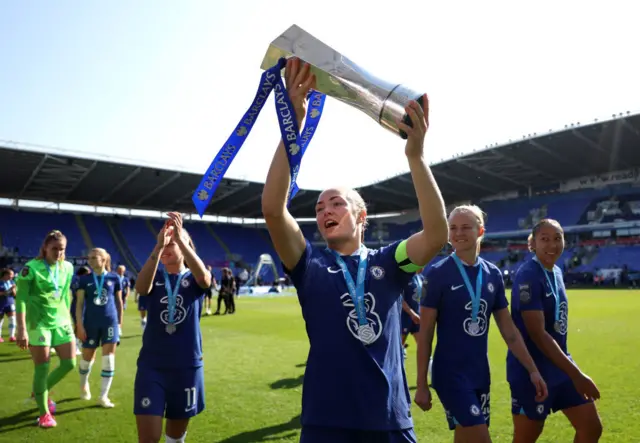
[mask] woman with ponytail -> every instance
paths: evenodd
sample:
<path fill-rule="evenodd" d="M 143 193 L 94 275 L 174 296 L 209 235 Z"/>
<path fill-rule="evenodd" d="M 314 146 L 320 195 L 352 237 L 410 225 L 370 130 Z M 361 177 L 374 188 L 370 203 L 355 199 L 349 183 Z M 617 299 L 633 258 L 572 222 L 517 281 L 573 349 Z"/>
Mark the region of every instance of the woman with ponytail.
<path fill-rule="evenodd" d="M 115 370 L 115 353 L 119 339 L 119 332 L 122 321 L 123 310 L 121 281 L 116 273 L 111 272 L 111 258 L 105 249 L 95 248 L 89 252 L 88 261 L 92 270 L 91 274 L 80 277 L 76 294 L 76 310 L 77 334 L 82 342 L 82 359 L 79 365 L 80 378 L 81 398 L 85 400 L 91 399 L 91 394 L 88 382 L 97 347 L 102 346 L 102 375 L 101 392 L 98 402 L 102 407 L 109 408 L 115 407 L 108 396 Z"/>
<path fill-rule="evenodd" d="M 75 351 L 75 340 L 70 313 L 71 294 L 70 289 L 73 272 L 73 265 L 64 259 L 67 242 L 66 238 L 59 230 L 53 230 L 45 237 L 38 256 L 24 265 L 17 279 L 17 304 L 16 308 L 18 325 L 17 344 L 21 349 L 29 349 L 35 365 L 33 391 L 39 410 L 38 425 L 46 429 L 58 425 L 52 415 L 55 411 L 55 405 L 48 397 L 49 390 L 76 367 Z M 52 348 L 56 350 L 60 360 L 59 366 L 49 374 L 49 361 Z"/>
<path fill-rule="evenodd" d="M 455 250 L 452 254 L 434 265 L 428 272 L 423 284 L 418 339 L 418 377 L 415 401 L 424 410 L 432 409 L 431 395 L 427 381 L 428 369 L 436 323 L 438 339 L 433 359 L 431 382 L 445 410 L 449 428 L 455 431 L 454 442 L 489 443 L 490 401 L 490 371 L 488 359 L 488 335 L 490 319 L 492 313 L 500 332 L 509 348 L 527 371 L 531 386 L 531 396 L 542 402 L 547 397 L 547 388 L 526 348 L 522 338 L 510 317 L 503 280 L 499 268 L 479 257 L 481 242 L 485 232 L 483 212 L 476 206 L 458 206 L 449 215 L 449 240 Z"/>

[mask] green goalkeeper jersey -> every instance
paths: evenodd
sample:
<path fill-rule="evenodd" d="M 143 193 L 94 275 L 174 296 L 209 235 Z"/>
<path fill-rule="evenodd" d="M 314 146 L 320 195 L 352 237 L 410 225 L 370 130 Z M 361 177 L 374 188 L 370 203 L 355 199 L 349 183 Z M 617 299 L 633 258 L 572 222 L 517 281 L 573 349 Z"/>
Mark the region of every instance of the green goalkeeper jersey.
<path fill-rule="evenodd" d="M 16 308 L 17 313 L 25 312 L 26 327 L 30 330 L 35 329 L 53 329 L 71 324 L 70 309 L 71 299 L 70 288 L 74 270 L 71 263 L 63 261 L 51 266 L 41 259 L 32 259 L 25 265 L 16 280 L 17 293 Z"/>

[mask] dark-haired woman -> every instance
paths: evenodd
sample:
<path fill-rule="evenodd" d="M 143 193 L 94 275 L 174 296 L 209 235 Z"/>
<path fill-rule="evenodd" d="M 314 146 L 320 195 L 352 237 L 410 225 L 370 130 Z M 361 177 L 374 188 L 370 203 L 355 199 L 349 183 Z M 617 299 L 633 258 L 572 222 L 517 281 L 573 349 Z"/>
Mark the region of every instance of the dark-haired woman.
<path fill-rule="evenodd" d="M 567 349 L 568 323 L 568 300 L 561 270 L 556 264 L 564 249 L 564 233 L 560 223 L 551 219 L 544 219 L 535 225 L 529 237 L 529 250 L 535 254 L 520 267 L 514 278 L 511 303 L 513 320 L 523 336 L 528 349 L 548 386 L 549 395 L 544 402 L 536 402 L 532 394 L 527 372 L 510 351 L 507 357 L 507 376 L 511 389 L 514 430 L 514 443 L 535 443 L 542 433 L 545 421 L 550 412 L 562 411 L 576 430 L 574 442 L 583 443 L 597 442 L 602 434 L 602 425 L 594 401 L 601 396 L 593 381 L 579 369 Z"/>

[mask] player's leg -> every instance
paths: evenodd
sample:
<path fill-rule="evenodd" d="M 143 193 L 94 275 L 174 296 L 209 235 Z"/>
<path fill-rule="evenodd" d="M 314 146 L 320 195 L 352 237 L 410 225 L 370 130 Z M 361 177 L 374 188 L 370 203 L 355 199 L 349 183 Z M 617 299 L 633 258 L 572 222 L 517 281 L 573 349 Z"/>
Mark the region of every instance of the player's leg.
<path fill-rule="evenodd" d="M 33 392 L 35 400 L 39 410 L 39 415 L 38 426 L 45 428 L 55 427 L 57 424 L 52 415 L 55 410 L 55 406 L 49 402 L 47 380 L 49 372 L 50 347 L 51 343 L 51 331 L 44 329 L 34 329 L 28 331 L 29 343 L 29 349 L 34 363 Z"/>
<path fill-rule="evenodd" d="M 79 363 L 80 387 L 80 398 L 84 400 L 91 400 L 91 393 L 90 386 L 88 382 L 94 361 L 96 351 L 98 344 L 95 335 L 92 334 L 91 327 L 89 330 L 85 329 L 87 336 L 87 340 L 83 343 L 82 352 L 82 357 Z"/>
<path fill-rule="evenodd" d="M 217 308 L 214 314 L 215 315 L 220 315 L 221 304 L 224 298 L 224 293 L 223 291 L 219 291 L 218 293 L 217 300 Z"/>
<path fill-rule="evenodd" d="M 159 443 L 162 437 L 163 419 L 165 413 L 166 395 L 166 385 L 163 374 L 161 372 L 143 368 L 138 368 L 134 384 L 134 413 L 136 417 L 136 421 L 139 443 Z"/>
<path fill-rule="evenodd" d="M 205 315 L 211 315 L 211 302 L 212 292 L 210 288 L 209 290 L 207 290 L 205 294 L 204 305 L 204 309 Z"/>
<path fill-rule="evenodd" d="M 594 402 L 592 402 L 565 409 L 562 411 L 569 420 L 574 428 L 576 432 L 574 440 L 575 443 L 595 443 L 599 441 L 603 431 L 602 423 Z"/>
<path fill-rule="evenodd" d="M 59 357 L 59 365 L 49 375 L 47 381 L 48 388 L 51 389 L 69 373 L 75 369 L 76 365 L 76 358 L 75 337 L 73 333 L 71 325 L 67 325 L 52 330 L 52 346 L 56 351 Z"/>
<path fill-rule="evenodd" d="M 202 412 L 205 408 L 204 383 L 204 367 L 182 370 L 172 374 L 171 386 L 168 391 L 166 411 L 166 439 L 167 443 L 182 443 L 185 441 L 189 420 Z"/>
<path fill-rule="evenodd" d="M 8 322 L 9 336 L 9 342 L 16 342 L 16 323 L 15 310 L 15 306 L 16 305 L 12 304 L 8 306 L 7 305 L 5 313 L 7 317 Z"/>
<path fill-rule="evenodd" d="M 73 332 L 76 337 L 76 355 L 82 355 L 81 349 L 82 347 L 82 343 L 79 337 L 77 337 L 77 330 L 76 311 L 76 307 L 77 301 L 75 297 L 72 300 L 70 309 L 70 313 L 72 321 L 73 327 Z"/>
<path fill-rule="evenodd" d="M 3 310 L 0 310 L 0 343 L 4 343 L 4 339 L 2 337 L 2 330 L 4 323 L 4 314 Z"/>
<path fill-rule="evenodd" d="M 558 387 L 558 392 L 552 407 L 554 411 L 561 410 L 568 419 L 576 431 L 574 443 L 595 443 L 599 441 L 603 431 L 603 426 L 598 412 L 594 402 L 586 399 L 580 395 L 571 381 L 567 381 Z"/>
<path fill-rule="evenodd" d="M 109 398 L 108 395 L 112 382 L 115 371 L 115 353 L 119 339 L 119 333 L 118 324 L 115 323 L 103 330 L 103 336 L 100 338 L 103 344 L 102 349 L 101 394 L 100 393 L 99 403 L 106 408 L 112 408 L 114 405 Z"/>
<path fill-rule="evenodd" d="M 228 297 L 229 297 L 229 313 L 231 314 L 235 313 L 236 308 L 235 301 L 235 293 L 233 292 L 231 292 Z"/>

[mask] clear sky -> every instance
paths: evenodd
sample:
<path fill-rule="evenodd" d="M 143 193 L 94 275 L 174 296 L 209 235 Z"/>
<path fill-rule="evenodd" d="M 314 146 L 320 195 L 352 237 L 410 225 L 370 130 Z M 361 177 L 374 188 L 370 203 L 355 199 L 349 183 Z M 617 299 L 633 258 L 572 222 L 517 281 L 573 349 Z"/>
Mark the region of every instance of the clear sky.
<path fill-rule="evenodd" d="M 573 123 L 640 109 L 640 64 L 638 57 L 640 3 L 632 1 L 540 1 L 536 2 L 411 0 L 399 2 L 353 1 L 193 1 L 183 0 L 41 1 L 0 0 L 0 139 L 55 147 L 89 156 L 109 157 L 203 173 L 249 105 L 259 82 L 261 60 L 270 42 L 294 22 L 379 77 L 430 93 L 432 113 L 426 155 L 432 163 L 534 132 L 541 133 Z M 362 186 L 407 171 L 402 141 L 360 112 L 329 98 L 318 131 L 305 157 L 298 183 L 303 188 L 319 189 L 334 185 Z M 227 176 L 263 182 L 280 134 L 271 98 Z"/>

